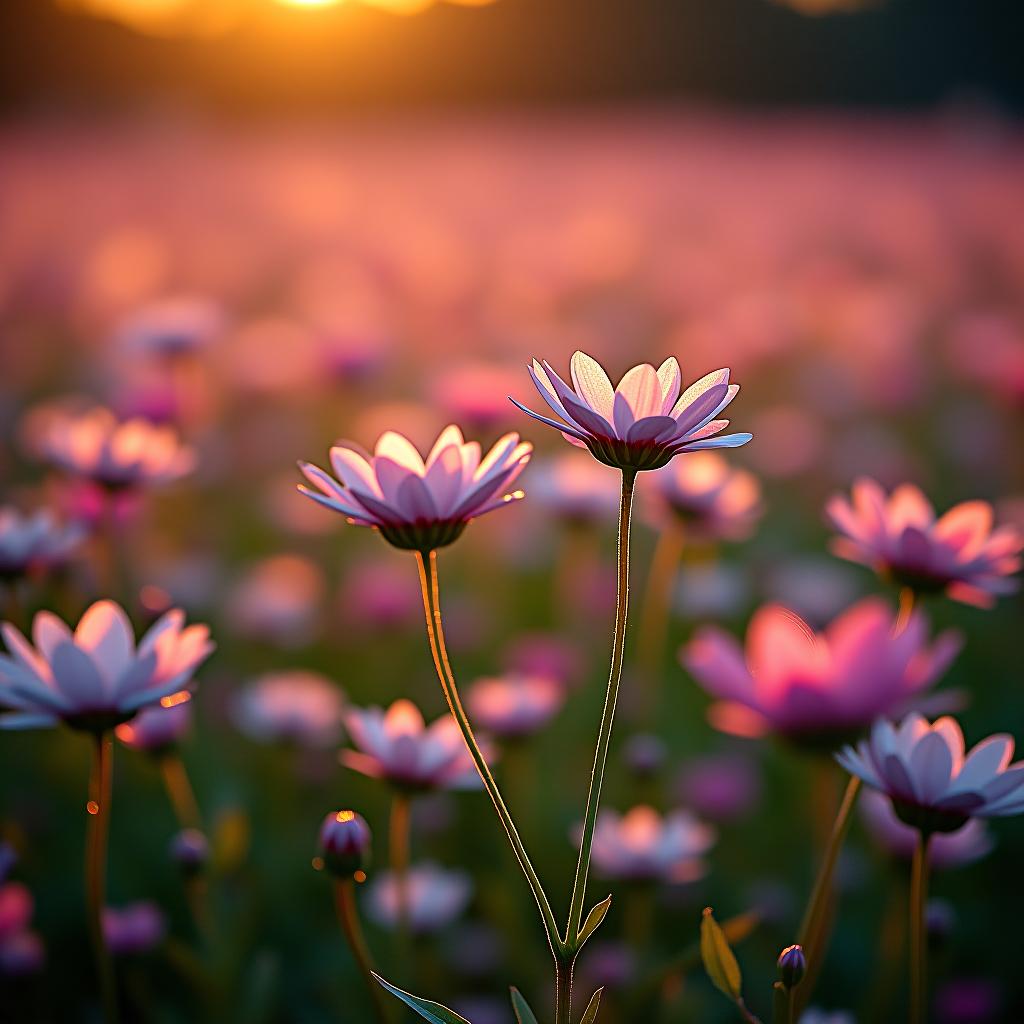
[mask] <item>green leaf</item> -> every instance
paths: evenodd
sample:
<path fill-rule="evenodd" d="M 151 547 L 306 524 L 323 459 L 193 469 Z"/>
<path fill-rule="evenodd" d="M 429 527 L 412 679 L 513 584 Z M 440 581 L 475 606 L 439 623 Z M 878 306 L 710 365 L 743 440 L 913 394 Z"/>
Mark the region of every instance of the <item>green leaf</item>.
<path fill-rule="evenodd" d="M 514 985 L 511 989 L 511 1000 L 518 1024 L 538 1024 L 537 1019 L 519 990 Z"/>
<path fill-rule="evenodd" d="M 700 928 L 700 945 L 701 957 L 708 975 L 716 987 L 733 1001 L 739 1001 L 741 997 L 741 974 L 739 966 L 722 929 L 714 919 L 712 909 L 709 907 L 704 909 Z"/>
<path fill-rule="evenodd" d="M 588 915 L 577 937 L 576 949 L 579 950 L 602 923 L 611 906 L 612 896 L 610 895 L 604 900 L 595 906 Z"/>
<path fill-rule="evenodd" d="M 390 993 L 403 1002 L 431 1024 L 471 1024 L 465 1018 L 440 1004 L 414 996 L 392 985 L 373 972 L 374 979 Z"/>
<path fill-rule="evenodd" d="M 589 1002 L 581 1020 L 580 1024 L 593 1024 L 596 1020 L 600 1004 L 603 991 L 603 987 L 595 991 Z"/>

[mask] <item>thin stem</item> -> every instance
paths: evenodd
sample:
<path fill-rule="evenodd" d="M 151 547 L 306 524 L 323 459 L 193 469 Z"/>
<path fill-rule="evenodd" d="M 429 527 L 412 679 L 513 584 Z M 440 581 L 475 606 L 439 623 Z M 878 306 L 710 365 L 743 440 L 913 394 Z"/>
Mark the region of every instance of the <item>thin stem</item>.
<path fill-rule="evenodd" d="M 550 949 L 557 960 L 564 952 L 550 903 L 535 869 L 532 864 L 494 778 L 481 751 L 462 703 L 447 655 L 439 599 L 436 551 L 428 554 L 416 552 L 422 592 L 428 638 L 437 675 L 450 710 L 461 731 L 462 736 L 527 880 L 541 915 Z"/>
<path fill-rule="evenodd" d="M 930 836 L 922 832 L 916 845 L 913 858 L 910 906 L 910 1024 L 924 1024 L 927 1016 L 927 941 L 925 923 L 928 881 L 928 851 Z"/>
<path fill-rule="evenodd" d="M 581 928 L 585 895 L 595 828 L 615 713 L 622 670 L 627 619 L 630 519 L 636 471 L 623 469 L 621 481 L 617 555 L 618 565 L 617 598 L 608 686 L 598 735 L 585 815 L 579 856 L 573 886 L 565 943 L 570 948 L 575 948 Z"/>
<path fill-rule="evenodd" d="M 905 586 L 901 588 L 899 595 L 899 607 L 896 621 L 894 629 L 895 633 L 901 633 L 907 626 L 914 608 L 915 600 L 915 593 L 911 587 Z"/>
<path fill-rule="evenodd" d="M 107 852 L 112 784 L 112 740 L 109 732 L 96 734 L 89 790 L 85 877 L 88 922 L 104 1011 L 104 1018 L 107 1024 L 116 1024 L 118 1017 L 117 994 L 112 962 L 103 930 L 102 917 L 105 904 Z"/>
<path fill-rule="evenodd" d="M 411 801 L 405 793 L 396 792 L 393 797 L 389 825 L 389 856 L 396 889 L 399 934 L 403 944 L 408 942 L 410 926 L 410 914 L 408 876 L 410 859 L 411 811 Z"/>
<path fill-rule="evenodd" d="M 335 906 L 338 920 L 358 967 L 366 982 L 373 1005 L 376 1018 L 381 1024 L 388 1024 L 389 1018 L 383 999 L 383 991 L 373 977 L 374 965 L 361 928 L 354 892 L 354 883 L 351 878 L 334 880 Z"/>
<path fill-rule="evenodd" d="M 773 1024 L 793 1024 L 795 1017 L 794 1001 L 792 991 L 780 982 L 775 982 L 773 986 Z"/>
<path fill-rule="evenodd" d="M 855 776 L 850 779 L 832 829 L 824 857 L 800 929 L 800 943 L 803 947 L 808 964 L 808 971 L 799 989 L 799 999 L 802 1005 L 810 995 L 825 954 L 824 932 L 832 900 L 833 878 L 838 857 L 851 822 L 851 813 L 861 786 L 861 780 Z"/>
<path fill-rule="evenodd" d="M 653 690 L 658 680 L 672 593 L 672 587 L 684 548 L 685 535 L 682 523 L 674 519 L 660 533 L 653 555 L 642 602 L 637 637 L 638 661 L 647 687 Z"/>
<path fill-rule="evenodd" d="M 181 828 L 201 829 L 202 823 L 200 810 L 183 761 L 177 752 L 169 752 L 159 757 L 159 767 L 169 799 Z"/>
<path fill-rule="evenodd" d="M 571 1019 L 571 1002 L 574 965 L 574 957 L 569 956 L 556 960 L 556 1024 L 568 1024 Z"/>

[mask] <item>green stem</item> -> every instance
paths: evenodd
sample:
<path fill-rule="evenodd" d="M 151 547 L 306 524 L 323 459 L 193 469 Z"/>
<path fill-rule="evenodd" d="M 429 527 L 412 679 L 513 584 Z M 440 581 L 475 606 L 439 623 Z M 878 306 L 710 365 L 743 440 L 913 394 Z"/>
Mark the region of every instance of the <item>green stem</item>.
<path fill-rule="evenodd" d="M 913 1024 L 924 1024 L 927 1016 L 927 940 L 925 922 L 928 880 L 928 851 L 930 836 L 922 832 L 916 845 L 913 859 L 910 906 L 910 981 L 911 993 L 909 1021 Z"/>
<path fill-rule="evenodd" d="M 112 781 L 112 740 L 109 732 L 96 733 L 89 787 L 88 818 L 85 871 L 86 896 L 89 928 L 100 987 L 106 1024 L 116 1024 L 118 1017 L 117 993 L 113 967 L 103 930 L 102 917 L 105 904 L 107 850 L 108 843 Z"/>
<path fill-rule="evenodd" d="M 617 702 L 623 659 L 627 617 L 630 519 L 636 471 L 623 469 L 621 480 L 617 557 L 618 563 L 617 597 L 610 668 L 605 702 L 599 729 L 585 815 L 579 856 L 573 886 L 565 943 L 571 949 L 575 949 L 581 927 L 593 839 Z"/>
<path fill-rule="evenodd" d="M 795 1020 L 794 1001 L 791 990 L 779 982 L 775 982 L 773 986 L 773 1024 L 792 1024 Z"/>
<path fill-rule="evenodd" d="M 550 903 L 492 774 L 481 751 L 462 703 L 446 651 L 439 597 L 436 551 L 416 553 L 422 592 L 428 638 L 436 672 L 450 710 L 459 727 L 467 747 L 508 838 L 529 885 L 540 912 L 550 949 L 557 962 L 564 952 Z"/>
<path fill-rule="evenodd" d="M 861 786 L 861 780 L 855 776 L 850 779 L 831 832 L 822 863 L 800 929 L 800 943 L 803 947 L 808 965 L 808 971 L 799 989 L 799 1002 L 804 1006 L 809 997 L 824 957 L 826 943 L 824 934 L 832 900 L 833 882 L 836 863 L 852 819 L 851 813 Z"/>
<path fill-rule="evenodd" d="M 373 977 L 374 966 L 360 925 L 354 891 L 354 883 L 351 878 L 334 880 L 335 906 L 339 923 L 356 961 L 357 965 L 367 984 L 377 1020 L 382 1024 L 389 1024 L 389 1017 L 383 999 L 383 991 Z"/>

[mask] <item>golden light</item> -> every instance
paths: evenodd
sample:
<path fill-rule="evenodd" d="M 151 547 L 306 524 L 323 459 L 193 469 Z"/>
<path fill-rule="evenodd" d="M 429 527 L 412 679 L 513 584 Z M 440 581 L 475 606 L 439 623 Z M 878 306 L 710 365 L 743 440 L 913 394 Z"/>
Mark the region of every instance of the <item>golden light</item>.
<path fill-rule="evenodd" d="M 312 9 L 338 6 L 346 0 L 275 0 L 279 5 L 283 6 L 299 8 Z"/>

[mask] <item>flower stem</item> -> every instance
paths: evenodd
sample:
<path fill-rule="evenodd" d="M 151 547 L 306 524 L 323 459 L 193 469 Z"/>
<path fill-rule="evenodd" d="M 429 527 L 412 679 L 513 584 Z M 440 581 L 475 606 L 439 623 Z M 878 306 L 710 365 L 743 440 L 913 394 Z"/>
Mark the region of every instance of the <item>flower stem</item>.
<path fill-rule="evenodd" d="M 930 836 L 922 832 L 916 845 L 913 858 L 910 906 L 910 1024 L 924 1024 L 927 1014 L 927 942 L 925 920 L 928 880 L 928 851 Z"/>
<path fill-rule="evenodd" d="M 900 634 L 908 625 L 914 608 L 915 600 L 915 593 L 911 587 L 904 586 L 900 589 L 899 598 L 899 607 L 894 629 L 894 633 Z"/>
<path fill-rule="evenodd" d="M 401 945 L 407 948 L 410 932 L 410 914 L 408 878 L 410 859 L 411 807 L 410 798 L 404 793 L 396 792 L 392 800 L 389 824 L 389 857 L 396 890 L 398 929 Z"/>
<path fill-rule="evenodd" d="M 382 1024 L 388 1024 L 389 1018 L 383 999 L 383 991 L 372 976 L 374 966 L 360 925 L 354 891 L 354 881 L 350 878 L 334 880 L 335 906 L 339 923 L 350 947 L 358 967 L 364 978 L 370 993 L 376 1019 Z"/>
<path fill-rule="evenodd" d="M 599 730 L 585 815 L 579 856 L 573 886 L 565 943 L 571 949 L 575 948 L 581 928 L 586 887 L 597 816 L 617 702 L 623 659 L 627 618 L 630 520 L 636 470 L 622 470 L 621 482 L 617 555 L 618 565 L 617 598 L 608 686 Z"/>
<path fill-rule="evenodd" d="M 557 961 L 564 951 L 549 900 L 516 828 L 515 824 L 477 742 L 461 700 L 448 657 L 445 643 L 439 597 L 436 551 L 416 553 L 422 592 L 428 638 L 437 675 L 450 710 L 459 727 L 467 747 L 522 869 L 540 912 L 550 949 Z"/>
<path fill-rule="evenodd" d="M 113 967 L 103 930 L 102 917 L 105 904 L 106 868 L 112 782 L 112 741 L 109 731 L 95 735 L 92 767 L 89 786 L 88 818 L 85 872 L 86 896 L 90 937 L 92 941 L 106 1024 L 116 1024 L 118 1017 L 117 993 Z"/>
<path fill-rule="evenodd" d="M 849 781 L 829 838 L 825 853 L 800 929 L 800 943 L 803 947 L 808 965 L 807 974 L 799 988 L 798 1000 L 803 1006 L 809 997 L 822 964 L 826 946 L 825 931 L 832 898 L 834 873 L 839 854 L 851 822 L 853 808 L 861 786 L 860 778 L 853 776 Z"/>
<path fill-rule="evenodd" d="M 793 993 L 780 982 L 775 982 L 773 986 L 773 1024 L 794 1024 L 795 1017 Z"/>
<path fill-rule="evenodd" d="M 200 810 L 183 761 L 178 753 L 170 752 L 160 756 L 159 767 L 169 799 L 181 829 L 201 829 L 202 825 Z"/>

